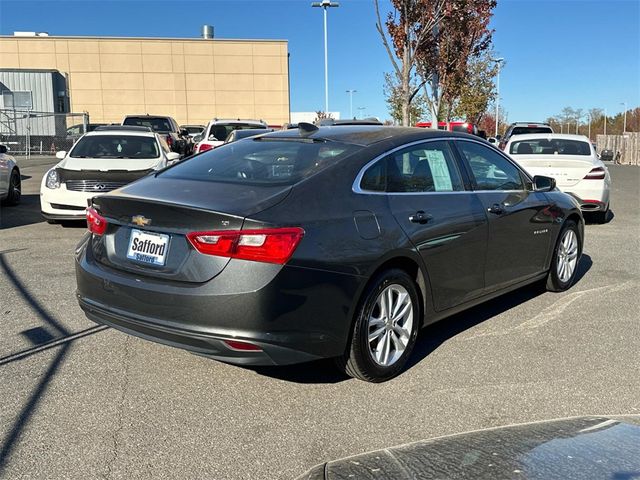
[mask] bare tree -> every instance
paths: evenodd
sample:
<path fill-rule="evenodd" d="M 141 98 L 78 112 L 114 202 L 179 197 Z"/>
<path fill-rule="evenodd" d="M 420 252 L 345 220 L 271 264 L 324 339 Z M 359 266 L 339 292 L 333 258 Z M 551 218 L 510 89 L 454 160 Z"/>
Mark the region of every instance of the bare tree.
<path fill-rule="evenodd" d="M 384 25 L 389 36 L 384 30 L 379 8 L 378 0 L 374 0 L 377 21 L 376 28 L 380 35 L 393 67 L 393 73 L 399 93 L 402 117 L 402 125 L 408 126 L 410 122 L 411 103 L 424 84 L 424 80 L 416 76 L 416 65 L 420 49 L 424 48 L 431 36 L 435 27 L 441 22 L 445 14 L 445 0 L 391 0 L 394 10 L 388 14 Z"/>

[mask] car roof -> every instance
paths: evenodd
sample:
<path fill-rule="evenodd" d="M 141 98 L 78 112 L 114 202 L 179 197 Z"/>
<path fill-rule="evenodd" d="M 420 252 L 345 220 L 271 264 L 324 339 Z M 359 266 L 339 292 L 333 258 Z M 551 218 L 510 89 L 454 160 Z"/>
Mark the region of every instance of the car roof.
<path fill-rule="evenodd" d="M 136 130 L 124 128 L 119 129 L 101 130 L 94 130 L 86 133 L 84 136 L 107 136 L 122 135 L 133 136 L 150 137 L 154 137 L 157 135 L 155 133 L 150 131 Z"/>
<path fill-rule="evenodd" d="M 310 124 L 301 124 L 306 126 L 315 127 L 317 130 L 307 131 L 301 128 L 276 131 L 262 136 L 271 138 L 296 139 L 301 139 L 305 138 L 323 140 L 327 140 L 366 146 L 387 140 L 396 139 L 403 142 L 408 141 L 434 138 L 451 137 L 466 138 L 479 140 L 478 137 L 459 132 L 453 132 L 412 127 L 378 126 L 361 125 L 355 126 L 326 126 L 316 127 Z"/>
<path fill-rule="evenodd" d="M 530 125 L 538 127 L 539 126 L 549 126 L 550 128 L 550 124 L 545 122 L 531 121 L 533 122 L 515 122 L 509 125 L 512 126 L 528 126 Z"/>
<path fill-rule="evenodd" d="M 208 125 L 217 124 L 215 125 L 222 124 L 248 124 L 263 125 L 267 125 L 263 120 L 249 119 L 242 119 L 238 118 L 234 119 L 227 119 L 215 118 L 210 121 Z"/>
<path fill-rule="evenodd" d="M 539 133 L 535 134 L 521 134 L 514 136 L 510 138 L 508 143 L 519 142 L 524 140 L 549 139 L 557 139 L 574 140 L 586 142 L 591 143 L 588 137 L 583 135 L 569 134 L 545 133 Z"/>

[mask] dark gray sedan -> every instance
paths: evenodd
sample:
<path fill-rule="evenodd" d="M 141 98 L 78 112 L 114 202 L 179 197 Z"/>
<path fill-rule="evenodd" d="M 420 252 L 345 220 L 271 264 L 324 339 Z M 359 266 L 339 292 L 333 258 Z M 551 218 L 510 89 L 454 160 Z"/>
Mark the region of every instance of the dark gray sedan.
<path fill-rule="evenodd" d="M 583 243 L 583 219 L 576 201 L 555 189 L 552 178 L 530 177 L 502 152 L 471 135 L 413 128 L 365 126 L 318 127 L 302 123 L 298 128 L 237 141 L 187 160 L 95 199 L 86 214 L 89 228 L 76 253 L 77 297 L 88 318 L 128 333 L 232 363 L 247 365 L 279 365 L 333 357 L 346 374 L 375 383 L 396 376 L 406 363 L 421 327 L 531 282 L 544 281 L 550 291 L 566 290 L 574 283 Z"/>

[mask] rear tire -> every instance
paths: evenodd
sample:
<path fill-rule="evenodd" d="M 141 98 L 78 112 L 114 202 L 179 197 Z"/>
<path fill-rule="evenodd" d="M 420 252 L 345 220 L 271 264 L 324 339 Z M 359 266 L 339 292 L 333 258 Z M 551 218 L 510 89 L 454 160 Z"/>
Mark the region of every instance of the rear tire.
<path fill-rule="evenodd" d="M 577 274 L 578 266 L 582 252 L 582 240 L 578 226 L 574 220 L 566 220 L 561 230 L 555 247 L 550 269 L 547 276 L 546 287 L 548 291 L 558 292 L 566 290 L 574 283 Z"/>
<path fill-rule="evenodd" d="M 400 373 L 405 365 L 414 347 L 421 322 L 421 314 L 417 288 L 414 281 L 405 271 L 398 269 L 391 269 L 378 274 L 365 291 L 362 297 L 356 314 L 350 343 L 344 355 L 336 360 L 338 367 L 348 375 L 365 381 L 377 383 L 391 379 Z"/>
<path fill-rule="evenodd" d="M 20 204 L 21 194 L 21 182 L 20 175 L 17 169 L 15 167 L 11 173 L 9 181 L 9 185 L 8 194 L 3 203 L 9 206 L 14 206 Z"/>

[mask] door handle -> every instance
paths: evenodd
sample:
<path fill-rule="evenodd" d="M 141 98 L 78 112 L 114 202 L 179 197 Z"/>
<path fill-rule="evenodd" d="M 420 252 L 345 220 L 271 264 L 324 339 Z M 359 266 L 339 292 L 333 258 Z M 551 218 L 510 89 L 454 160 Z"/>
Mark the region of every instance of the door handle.
<path fill-rule="evenodd" d="M 409 219 L 411 222 L 421 224 L 425 224 L 430 221 L 433 217 L 425 212 L 421 210 L 410 216 Z"/>
<path fill-rule="evenodd" d="M 505 210 L 501 204 L 495 203 L 490 207 L 486 210 L 490 213 L 496 214 L 499 215 L 505 213 Z"/>

